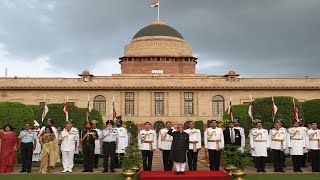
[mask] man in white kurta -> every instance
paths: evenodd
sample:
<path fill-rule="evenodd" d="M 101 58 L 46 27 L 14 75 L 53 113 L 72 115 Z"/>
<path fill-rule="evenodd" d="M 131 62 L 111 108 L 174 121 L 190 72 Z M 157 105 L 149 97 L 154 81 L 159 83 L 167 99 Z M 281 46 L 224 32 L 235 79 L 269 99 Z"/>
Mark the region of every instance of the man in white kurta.
<path fill-rule="evenodd" d="M 34 122 L 34 130 L 38 138 L 36 140 L 36 146 L 33 152 L 32 160 L 33 162 L 37 162 L 39 161 L 39 157 L 41 150 L 41 144 L 39 142 L 39 138 L 41 134 L 40 133 L 40 125 L 35 119 Z"/>
<path fill-rule="evenodd" d="M 189 171 L 195 171 L 197 170 L 197 166 L 198 152 L 200 148 L 201 150 L 201 132 L 199 129 L 195 129 L 195 124 L 193 121 L 189 121 L 188 126 L 189 128 L 184 131 L 185 132 L 189 135 L 189 149 L 187 153 L 188 163 Z"/>
<path fill-rule="evenodd" d="M 306 136 L 306 145 L 307 149 L 311 152 L 311 156 L 312 172 L 320 172 L 320 131 L 317 127 L 317 123 L 316 122 L 312 122 L 311 127 L 312 128 L 308 130 Z"/>
<path fill-rule="evenodd" d="M 274 167 L 274 172 L 284 172 L 283 167 L 284 160 L 285 156 L 284 151 L 286 149 L 287 141 L 287 136 L 286 138 L 287 133 L 286 129 L 282 128 L 280 122 L 276 122 L 275 124 L 274 122 L 274 128 L 269 131 L 269 135 L 270 147 L 272 151 L 273 155 Z"/>
<path fill-rule="evenodd" d="M 122 168 L 122 164 L 121 162 L 124 155 L 125 151 L 128 146 L 129 142 L 128 143 L 128 138 L 127 129 L 123 127 L 122 126 L 122 119 L 121 121 L 120 119 L 116 121 L 116 126 L 115 130 L 117 131 L 118 135 L 118 148 L 116 150 L 116 157 L 115 161 L 117 169 L 118 168 Z"/>
<path fill-rule="evenodd" d="M 60 140 L 61 144 L 62 160 L 63 168 L 64 168 L 62 172 L 64 173 L 67 172 L 72 172 L 72 171 L 74 164 L 74 153 L 76 149 L 77 145 L 79 141 L 77 133 L 78 132 L 72 131 L 72 124 L 71 122 L 67 122 L 65 126 L 65 128 L 61 133 L 61 138 Z"/>
<path fill-rule="evenodd" d="M 172 129 L 172 123 L 169 121 L 167 121 L 166 124 L 166 128 L 161 129 L 159 132 L 158 142 L 158 146 L 160 150 L 161 152 L 162 150 L 162 157 L 164 169 L 164 171 L 172 171 L 173 165 L 173 161 L 169 160 L 169 157 L 172 143 L 173 139 L 174 138 L 170 135 L 168 133 L 169 130 Z"/>
<path fill-rule="evenodd" d="M 288 129 L 287 132 L 287 145 L 289 149 L 290 154 L 292 157 L 293 162 L 294 172 L 304 172 L 301 170 L 302 162 L 302 158 L 304 153 L 305 145 L 305 129 L 301 127 L 299 127 L 299 124 L 296 120 L 292 125 L 293 127 Z"/>
<path fill-rule="evenodd" d="M 143 170 L 146 171 L 151 171 L 152 167 L 153 152 L 157 147 L 157 140 L 156 133 L 155 131 L 151 129 L 151 123 L 149 122 L 145 122 L 144 125 L 145 129 L 140 131 L 138 137 L 138 141 L 139 149 L 141 150 L 143 161 Z"/>
<path fill-rule="evenodd" d="M 260 122 L 256 122 L 256 129 L 255 129 L 251 131 L 250 140 L 250 144 L 252 152 L 252 156 L 255 157 L 255 163 L 257 171 L 258 172 L 266 172 L 265 169 L 265 158 L 268 156 L 267 151 L 269 147 L 269 137 L 268 132 L 267 130 L 262 128 L 262 123 Z"/>
<path fill-rule="evenodd" d="M 217 127 L 217 121 L 215 120 L 211 120 L 210 125 L 211 127 L 206 129 L 206 130 L 204 133 L 204 138 L 205 150 L 209 152 L 209 156 L 210 168 L 211 171 L 219 171 L 221 155 L 221 150 L 225 149 L 224 148 L 224 137 L 223 132 L 221 128 Z"/>
<path fill-rule="evenodd" d="M 98 122 L 99 121 L 95 120 L 90 121 L 92 122 L 92 129 L 96 130 L 98 135 L 98 139 L 95 140 L 95 144 L 94 157 L 94 168 L 98 168 L 98 164 L 101 150 L 100 140 L 101 136 L 101 130 L 97 128 L 97 124 Z"/>

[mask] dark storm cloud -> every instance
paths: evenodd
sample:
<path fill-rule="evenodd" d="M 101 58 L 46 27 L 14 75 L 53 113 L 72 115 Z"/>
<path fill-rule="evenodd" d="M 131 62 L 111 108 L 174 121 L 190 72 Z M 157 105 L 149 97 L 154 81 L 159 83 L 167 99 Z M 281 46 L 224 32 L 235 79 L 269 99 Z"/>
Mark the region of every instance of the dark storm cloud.
<path fill-rule="evenodd" d="M 320 76 L 318 69 L 320 65 L 320 20 L 320 0 L 314 0 L 179 0 L 161 0 L 160 5 L 161 18 L 179 31 L 193 48 L 194 55 L 198 57 L 198 73 L 219 74 L 224 74 L 232 69 L 246 77 L 289 77 Z M 150 0 L 56 0 L 35 0 L 25 1 L 19 0 L 13 1 L 5 0 L 0 2 L 0 43 L 4 44 L 9 52 L 22 59 L 30 59 L 45 55 L 50 56 L 50 64 L 58 70 L 62 66 L 65 70 L 75 73 L 80 72 L 84 69 L 91 69 L 100 60 L 118 61 L 118 57 L 122 56 L 124 47 L 131 39 L 137 31 L 156 18 L 156 8 L 149 8 Z"/>

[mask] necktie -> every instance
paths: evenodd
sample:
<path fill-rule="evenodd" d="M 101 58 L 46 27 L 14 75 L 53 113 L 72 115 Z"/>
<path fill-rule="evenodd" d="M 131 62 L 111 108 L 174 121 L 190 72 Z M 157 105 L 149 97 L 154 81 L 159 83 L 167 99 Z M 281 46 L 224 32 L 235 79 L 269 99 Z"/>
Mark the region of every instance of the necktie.
<path fill-rule="evenodd" d="M 231 143 L 235 143 L 234 134 L 234 133 L 233 129 L 229 129 L 231 130 L 230 135 L 231 133 Z"/>

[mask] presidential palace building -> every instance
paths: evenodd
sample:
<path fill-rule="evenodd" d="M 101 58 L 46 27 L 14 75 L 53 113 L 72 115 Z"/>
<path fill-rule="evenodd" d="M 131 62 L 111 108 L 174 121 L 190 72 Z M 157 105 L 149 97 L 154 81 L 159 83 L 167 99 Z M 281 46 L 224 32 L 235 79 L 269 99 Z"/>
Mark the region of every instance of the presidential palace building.
<path fill-rule="evenodd" d="M 76 78 L 22 78 L 18 77 L 10 78 L 0 78 L 0 101 L 20 102 L 26 104 L 34 105 L 41 104 L 45 94 L 47 103 L 65 103 L 68 94 L 68 102 L 84 109 L 87 105 L 87 99 L 89 94 L 91 106 L 102 113 L 104 121 L 112 118 L 112 99 L 114 95 L 115 109 L 125 122 L 129 120 L 137 123 L 162 121 L 164 122 L 169 120 L 175 123 L 179 122 L 183 123 L 189 120 L 206 120 L 214 118 L 219 120 L 228 106 L 230 95 L 234 104 L 244 104 L 250 102 L 250 94 L 255 98 L 275 96 L 293 96 L 301 102 L 312 99 L 320 99 L 320 78 L 242 78 L 234 71 L 230 71 L 223 75 L 196 74 L 195 69 L 198 62 L 192 53 L 192 46 L 186 42 L 184 38 L 178 31 L 161 21 L 156 21 L 138 31 L 129 44 L 126 45 L 123 56 L 118 59 L 121 67 L 121 74 L 113 74 L 109 76 L 94 76 L 94 72 L 84 71 Z"/>

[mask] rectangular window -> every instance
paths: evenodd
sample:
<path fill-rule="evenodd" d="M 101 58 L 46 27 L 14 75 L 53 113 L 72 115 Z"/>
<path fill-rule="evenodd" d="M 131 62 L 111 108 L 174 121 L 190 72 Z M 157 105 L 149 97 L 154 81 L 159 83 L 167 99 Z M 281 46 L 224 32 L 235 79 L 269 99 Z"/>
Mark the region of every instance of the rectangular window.
<path fill-rule="evenodd" d="M 125 92 L 125 114 L 128 115 L 128 114 L 133 115 L 134 113 L 134 92 Z"/>
<path fill-rule="evenodd" d="M 184 95 L 184 114 L 189 115 L 187 114 L 193 115 L 194 113 L 194 103 L 193 92 L 185 92 Z"/>
<path fill-rule="evenodd" d="M 156 92 L 155 95 L 155 114 L 158 115 L 163 115 L 164 113 L 164 93 L 162 92 Z"/>

